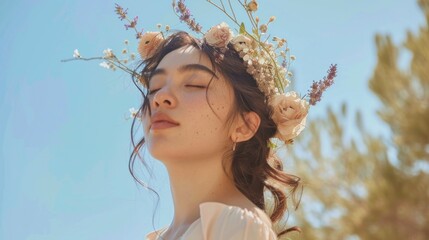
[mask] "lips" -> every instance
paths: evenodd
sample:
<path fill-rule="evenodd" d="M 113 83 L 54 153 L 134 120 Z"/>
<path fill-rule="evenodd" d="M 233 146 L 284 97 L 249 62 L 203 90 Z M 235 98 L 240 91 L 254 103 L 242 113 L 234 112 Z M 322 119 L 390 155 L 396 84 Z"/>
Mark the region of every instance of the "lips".
<path fill-rule="evenodd" d="M 179 123 L 175 121 L 167 115 L 163 113 L 159 112 L 156 113 L 151 116 L 151 129 L 163 129 L 172 127 L 180 125 L 179 124 Z"/>

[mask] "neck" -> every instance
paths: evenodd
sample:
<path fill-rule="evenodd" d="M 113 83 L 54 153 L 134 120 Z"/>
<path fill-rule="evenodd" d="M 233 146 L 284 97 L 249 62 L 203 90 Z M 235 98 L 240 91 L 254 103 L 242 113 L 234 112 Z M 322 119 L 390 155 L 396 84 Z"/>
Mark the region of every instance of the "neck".
<path fill-rule="evenodd" d="M 236 188 L 232 179 L 228 178 L 222 167 L 222 158 L 214 158 L 212 159 L 200 159 L 193 161 L 188 160 L 184 161 L 170 161 L 165 164 L 169 173 L 170 183 L 174 204 L 174 218 L 169 229 L 186 229 L 195 221 L 200 217 L 199 208 L 199 204 L 206 202 L 214 202 L 231 203 L 231 199 L 243 196 L 241 192 Z M 228 165 L 225 169 L 229 169 Z"/>

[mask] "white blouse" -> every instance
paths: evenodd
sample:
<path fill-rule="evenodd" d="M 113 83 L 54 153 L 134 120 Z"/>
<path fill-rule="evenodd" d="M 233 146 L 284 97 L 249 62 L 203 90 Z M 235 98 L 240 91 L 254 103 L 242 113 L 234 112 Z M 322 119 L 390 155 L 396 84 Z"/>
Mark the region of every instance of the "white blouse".
<path fill-rule="evenodd" d="M 277 240 L 277 236 L 272 228 L 271 220 L 263 210 L 256 208 L 256 213 L 236 206 L 232 206 L 217 202 L 204 202 L 199 205 L 200 209 L 200 218 L 193 222 L 179 240 L 262 240 Z M 151 232 L 146 235 L 146 240 L 160 240 L 164 238 L 159 236 L 169 228 L 167 226 L 156 231 Z"/>

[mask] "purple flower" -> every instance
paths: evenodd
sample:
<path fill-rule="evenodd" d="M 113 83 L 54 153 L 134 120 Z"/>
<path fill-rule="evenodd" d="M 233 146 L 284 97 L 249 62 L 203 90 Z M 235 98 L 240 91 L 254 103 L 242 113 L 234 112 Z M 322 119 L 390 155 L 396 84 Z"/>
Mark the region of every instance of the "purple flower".
<path fill-rule="evenodd" d="M 135 28 L 136 24 L 137 26 L 138 16 L 137 16 L 129 23 L 131 24 L 126 24 L 124 25 L 126 29 L 127 31 L 128 29 L 129 28 Z"/>
<path fill-rule="evenodd" d="M 190 10 L 186 7 L 185 2 L 185 0 L 179 0 L 177 6 L 176 6 L 174 1 L 173 3 L 173 7 L 175 8 L 176 12 L 180 14 L 179 17 L 180 20 L 186 23 L 189 27 L 191 29 L 196 32 L 201 32 L 202 28 L 200 24 L 196 23 L 195 19 L 193 18 L 191 19 L 192 14 L 191 14 Z"/>
<path fill-rule="evenodd" d="M 314 81 L 309 92 L 310 101 L 308 102 L 312 105 L 316 105 L 316 103 L 320 101 L 322 96 L 323 92 L 334 83 L 334 78 L 336 77 L 337 71 L 337 65 L 335 64 L 336 65 L 331 65 L 328 71 L 327 70 L 328 75 L 323 78 L 324 79 L 317 81 L 319 82 Z"/>
<path fill-rule="evenodd" d="M 126 18 L 127 12 L 128 9 L 124 10 L 120 5 L 116 4 L 115 3 L 116 7 L 115 5 L 115 11 L 118 16 L 119 14 L 119 17 L 121 21 Z"/>

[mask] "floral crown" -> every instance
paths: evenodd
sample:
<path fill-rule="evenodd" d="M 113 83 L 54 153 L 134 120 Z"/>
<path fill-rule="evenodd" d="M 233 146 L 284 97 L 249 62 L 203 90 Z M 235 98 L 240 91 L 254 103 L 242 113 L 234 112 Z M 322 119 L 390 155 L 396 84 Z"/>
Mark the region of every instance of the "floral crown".
<path fill-rule="evenodd" d="M 209 29 L 206 33 L 202 33 L 202 26 L 198 24 L 185 4 L 185 0 L 173 1 L 172 6 L 180 20 L 188 25 L 190 29 L 199 34 L 203 35 L 203 41 L 215 49 L 215 59 L 218 63 L 223 60 L 225 53 L 231 45 L 242 59 L 247 71 L 256 80 L 259 90 L 265 95 L 267 103 L 272 109 L 271 119 L 276 123 L 278 131 L 274 137 L 286 143 L 293 143 L 293 139 L 305 128 L 306 119 L 310 105 L 315 105 L 321 98 L 323 92 L 332 85 L 336 74 L 336 65 L 331 65 L 326 76 L 321 80 L 313 82 L 307 96 L 309 100 L 302 98 L 294 91 L 285 91 L 293 74 L 289 71 L 290 63 L 295 60 L 295 56 L 291 55 L 285 39 L 277 37 L 270 38 L 267 33 L 269 25 L 275 21 L 275 16 L 270 17 L 266 23 L 261 23 L 260 18 L 254 15 L 259 6 L 257 0 L 237 0 L 249 18 L 250 31 L 245 23 L 238 20 L 230 0 L 227 1 L 229 11 L 225 6 L 224 1 L 220 0 L 216 3 L 211 0 L 205 0 L 210 4 L 222 12 L 237 26 L 238 30 L 236 36 L 228 25 L 224 22 Z M 126 20 L 125 28 L 134 30 L 139 41 L 138 51 L 142 61 L 152 57 L 165 40 L 170 31 L 170 27 L 166 25 L 163 30 L 161 24 L 157 25 L 158 31 L 149 31 L 145 32 L 137 30 L 138 16 L 132 19 L 128 18 L 128 10 L 116 4 L 115 11 L 121 21 Z M 148 88 L 141 75 L 128 66 L 136 59 L 136 54 L 128 52 L 128 40 L 125 40 L 126 49 L 122 50 L 123 58 L 118 57 L 111 49 L 105 49 L 103 57 L 83 58 L 76 48 L 72 59 L 62 61 L 79 60 L 105 60 L 99 65 L 112 70 L 120 69 L 132 75 L 143 87 Z M 137 111 L 132 107 L 130 111 L 132 117 L 138 116 Z"/>

